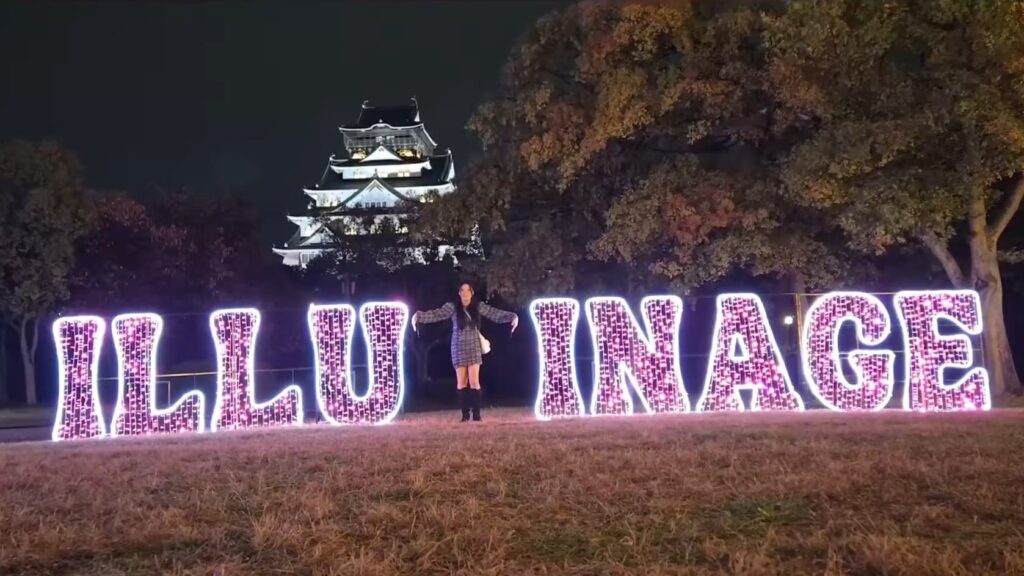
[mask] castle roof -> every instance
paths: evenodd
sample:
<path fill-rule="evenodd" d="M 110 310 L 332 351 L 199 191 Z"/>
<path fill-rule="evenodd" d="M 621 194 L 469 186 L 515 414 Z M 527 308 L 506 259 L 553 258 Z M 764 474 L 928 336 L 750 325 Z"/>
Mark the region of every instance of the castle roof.
<path fill-rule="evenodd" d="M 377 124 L 385 124 L 395 127 L 409 127 L 421 124 L 417 102 L 414 97 L 408 105 L 371 106 L 368 101 L 364 101 L 356 123 L 343 125 L 341 129 L 365 129 Z"/>
<path fill-rule="evenodd" d="M 372 181 L 377 180 L 385 181 L 396 188 L 437 186 L 450 182 L 453 160 L 450 150 L 446 154 L 429 156 L 431 168 L 424 168 L 419 176 L 403 177 L 379 178 L 375 176 L 359 179 L 344 179 L 341 174 L 329 169 L 325 171 L 319 183 L 313 190 L 359 189 L 364 187 Z M 357 166 L 395 165 L 395 162 L 369 163 L 347 160 L 342 161 L 332 160 L 331 165 Z M 423 159 L 415 159 L 408 163 L 421 163 Z"/>

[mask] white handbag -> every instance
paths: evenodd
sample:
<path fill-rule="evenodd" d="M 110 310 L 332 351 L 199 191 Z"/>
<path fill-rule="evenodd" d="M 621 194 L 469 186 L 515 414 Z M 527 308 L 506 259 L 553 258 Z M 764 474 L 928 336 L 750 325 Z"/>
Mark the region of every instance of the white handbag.
<path fill-rule="evenodd" d="M 491 343 L 478 331 L 480 339 L 480 345 L 482 354 L 486 354 L 490 352 L 491 348 Z M 466 315 L 469 320 L 472 321 L 468 311 L 464 310 Z"/>

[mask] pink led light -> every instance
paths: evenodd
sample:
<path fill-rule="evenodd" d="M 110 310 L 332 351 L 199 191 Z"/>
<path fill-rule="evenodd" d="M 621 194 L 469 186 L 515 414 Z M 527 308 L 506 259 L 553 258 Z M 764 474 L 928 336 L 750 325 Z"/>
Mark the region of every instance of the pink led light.
<path fill-rule="evenodd" d="M 57 319 L 51 327 L 57 351 L 59 377 L 57 411 L 51 437 L 54 441 L 96 438 L 107 435 L 98 391 L 98 363 L 106 326 L 103 319 L 95 316 L 75 316 Z"/>
<path fill-rule="evenodd" d="M 775 340 L 760 297 L 753 294 L 724 294 L 717 297 L 717 315 L 705 384 L 697 409 L 704 412 L 745 410 L 738 391 L 745 389 L 753 390 L 752 411 L 799 411 L 804 409 L 803 402 L 795 391 Z"/>
<path fill-rule="evenodd" d="M 190 391 L 169 408 L 161 410 L 156 407 L 155 389 L 156 363 L 156 350 L 163 328 L 162 318 L 153 313 L 119 315 L 113 319 L 112 326 L 119 367 L 119 394 L 110 431 L 113 436 L 122 436 L 193 432 L 202 432 L 204 427 L 204 397 L 200 391 Z"/>
<path fill-rule="evenodd" d="M 364 341 L 367 345 L 371 365 L 368 392 L 362 396 L 356 396 L 351 368 L 351 351 L 355 320 L 355 309 L 348 304 L 332 305 L 311 305 L 307 317 L 313 346 L 316 371 L 316 394 L 319 407 L 326 420 L 332 424 L 382 424 L 391 421 L 399 412 L 404 394 L 403 346 L 408 309 L 403 303 L 368 303 L 361 306 L 360 315 Z"/>
<path fill-rule="evenodd" d="M 689 401 L 684 389 L 679 362 L 679 331 L 682 315 L 682 301 L 676 296 L 652 296 L 643 298 L 641 306 L 645 329 L 641 330 L 624 299 L 617 297 L 601 297 L 588 299 L 585 305 L 595 353 L 595 381 L 591 401 L 591 413 L 595 415 L 632 414 L 634 410 L 626 380 L 636 389 L 646 413 L 676 413 L 689 411 Z"/>
<path fill-rule="evenodd" d="M 288 386 L 270 401 L 260 404 L 254 400 L 254 348 L 260 322 L 260 311 L 253 309 L 229 309 L 216 311 L 210 315 L 210 325 L 216 349 L 218 371 L 217 394 L 211 425 L 211 431 L 228 430 L 239 430 L 273 426 L 302 424 L 301 391 L 297 386 Z"/>
<path fill-rule="evenodd" d="M 579 316 L 579 305 L 576 300 L 568 298 L 546 298 L 533 301 L 528 308 L 538 336 L 538 350 L 540 362 L 540 379 L 538 396 L 535 405 L 535 417 L 544 420 L 585 415 L 584 402 L 578 384 L 575 368 L 575 334 Z"/>
<path fill-rule="evenodd" d="M 868 346 L 877 346 L 885 341 L 891 330 L 891 318 L 882 302 L 874 296 L 859 292 L 834 292 L 820 296 L 808 309 L 802 337 L 804 375 L 816 397 L 828 408 L 839 411 L 873 411 L 883 409 L 891 398 L 894 386 L 894 366 L 895 354 L 890 350 L 863 351 L 858 349 L 847 354 L 851 366 L 856 376 L 855 382 L 850 382 L 843 373 L 839 339 L 840 330 L 844 322 L 854 322 L 858 341 Z"/>
<path fill-rule="evenodd" d="M 969 368 L 973 365 L 971 339 L 965 334 L 947 336 L 939 333 L 939 319 L 944 318 L 953 322 L 967 334 L 974 336 L 981 334 L 983 327 L 980 299 L 976 292 L 969 290 L 945 290 L 941 291 L 905 291 L 897 293 L 894 300 L 903 333 L 906 358 L 906 379 L 903 401 L 904 409 L 916 411 L 954 411 L 987 410 L 991 408 L 991 398 L 987 371 L 981 366 L 970 370 L 958 381 L 947 385 L 944 373 L 947 368 Z"/>

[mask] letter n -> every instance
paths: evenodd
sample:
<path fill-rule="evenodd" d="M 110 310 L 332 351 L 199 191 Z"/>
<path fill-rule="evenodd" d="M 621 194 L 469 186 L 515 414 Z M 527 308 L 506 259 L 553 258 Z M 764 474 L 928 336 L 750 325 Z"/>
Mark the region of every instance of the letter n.
<path fill-rule="evenodd" d="M 676 296 L 651 296 L 643 299 L 640 305 L 645 325 L 643 332 L 625 301 L 617 297 L 601 297 L 589 299 L 586 303 L 586 311 L 592 336 L 595 358 L 595 378 L 590 409 L 593 415 L 633 414 L 633 403 L 627 381 L 632 384 L 646 413 L 676 413 L 689 411 L 689 401 L 684 389 L 679 360 L 679 331 L 682 315 L 682 301 Z"/>

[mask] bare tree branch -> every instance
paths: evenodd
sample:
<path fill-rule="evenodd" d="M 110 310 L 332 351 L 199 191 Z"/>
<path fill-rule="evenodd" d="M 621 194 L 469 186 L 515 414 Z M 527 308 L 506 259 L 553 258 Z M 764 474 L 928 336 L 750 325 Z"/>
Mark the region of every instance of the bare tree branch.
<path fill-rule="evenodd" d="M 39 334 L 39 317 L 37 316 L 32 319 L 33 329 L 33 333 L 30 351 L 30 355 L 34 360 L 37 350 L 38 346 Z"/>
<path fill-rule="evenodd" d="M 990 241 L 995 243 L 1004 231 L 1018 210 L 1024 197 L 1024 175 L 1017 177 L 1015 184 L 1000 209 L 994 221 L 988 228 L 987 234 Z"/>
<path fill-rule="evenodd" d="M 543 66 L 538 68 L 540 71 L 553 77 L 562 82 L 567 86 L 572 87 L 578 87 L 592 95 L 596 95 L 596 89 L 592 86 L 568 75 Z"/>
<path fill-rule="evenodd" d="M 966 278 L 961 268 L 949 250 L 946 242 L 942 241 L 933 232 L 924 232 L 917 237 L 926 245 L 942 266 L 953 285 L 958 288 L 966 286 Z"/>
<path fill-rule="evenodd" d="M 29 350 L 27 338 L 27 327 L 30 316 L 23 316 L 21 320 L 19 332 L 20 348 L 24 359 L 30 360 Z"/>

